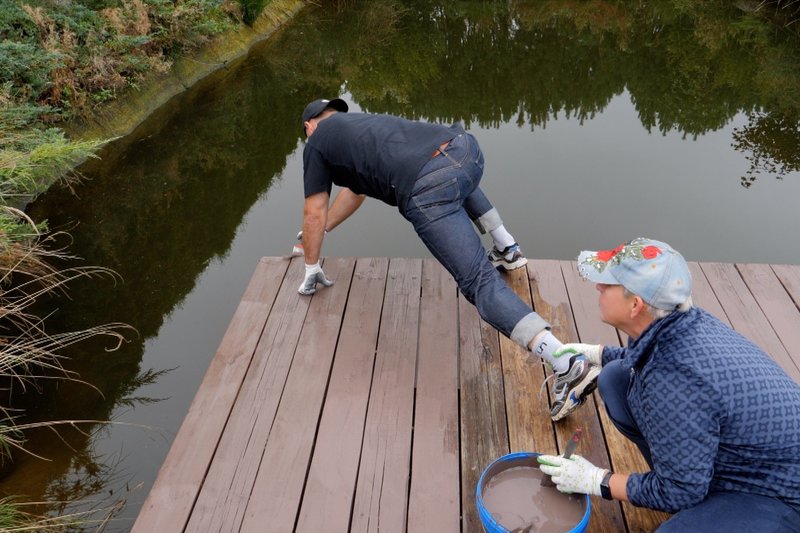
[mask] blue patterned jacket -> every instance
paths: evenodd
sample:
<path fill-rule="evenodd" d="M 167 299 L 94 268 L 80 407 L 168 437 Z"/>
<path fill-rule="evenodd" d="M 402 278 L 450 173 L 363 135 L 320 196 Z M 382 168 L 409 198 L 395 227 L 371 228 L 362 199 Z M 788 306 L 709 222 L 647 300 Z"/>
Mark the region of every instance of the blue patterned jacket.
<path fill-rule="evenodd" d="M 653 468 L 652 472 L 631 475 L 627 483 L 628 497 L 634 505 L 671 512 L 695 506 L 709 493 L 727 491 L 752 493 L 779 498 L 793 505 L 800 505 L 800 387 L 767 355 L 751 342 L 705 311 L 695 308 L 685 313 L 675 312 L 654 323 L 626 348 L 605 346 L 602 363 L 620 358 L 631 371 L 628 399 L 632 413 L 651 449 Z"/>

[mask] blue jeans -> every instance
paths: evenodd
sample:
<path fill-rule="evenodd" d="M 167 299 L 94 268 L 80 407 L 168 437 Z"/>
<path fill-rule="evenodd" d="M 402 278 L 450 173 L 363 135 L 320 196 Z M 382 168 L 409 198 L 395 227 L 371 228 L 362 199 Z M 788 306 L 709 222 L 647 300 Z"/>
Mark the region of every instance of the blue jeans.
<path fill-rule="evenodd" d="M 663 533 L 730 531 L 784 532 L 788 533 L 800 531 L 800 509 L 775 498 L 760 495 L 735 492 L 712 492 L 697 506 L 680 511 L 660 526 L 656 531 Z M 630 376 L 630 371 L 622 367 L 621 361 L 617 360 L 604 365 L 598 380 L 598 391 L 605 405 L 610 419 L 620 432 L 637 445 L 648 464 L 652 467 L 652 458 L 649 447 L 631 413 L 627 398 Z"/>
<path fill-rule="evenodd" d="M 623 368 L 619 359 L 603 365 L 602 370 L 598 378 L 598 390 L 603 401 L 609 417 L 617 429 L 627 438 L 636 444 L 651 469 L 653 465 L 650 448 L 633 417 L 627 398 L 628 388 L 630 381 L 630 371 Z"/>
<path fill-rule="evenodd" d="M 465 298 L 476 307 L 481 317 L 496 329 L 525 348 L 534 336 L 549 325 L 511 290 L 488 259 L 472 221 L 495 211 L 479 187 L 483 171 L 483 155 L 474 137 L 466 132 L 453 139 L 442 154 L 432 158 L 421 170 L 413 188 L 404 214 L 431 253 L 452 275 Z"/>

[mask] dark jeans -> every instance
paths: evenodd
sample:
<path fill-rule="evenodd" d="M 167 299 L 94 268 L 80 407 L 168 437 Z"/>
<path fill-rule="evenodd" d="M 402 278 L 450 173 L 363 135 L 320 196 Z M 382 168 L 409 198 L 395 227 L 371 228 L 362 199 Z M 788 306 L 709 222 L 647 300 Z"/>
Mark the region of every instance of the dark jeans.
<path fill-rule="evenodd" d="M 663 533 L 706 532 L 778 532 L 795 533 L 800 531 L 800 509 L 775 498 L 753 494 L 733 492 L 717 492 L 709 494 L 698 506 L 680 511 L 660 526 L 657 531 Z M 617 360 L 604 365 L 598 380 L 599 393 L 604 402 L 610 419 L 620 432 L 637 445 L 648 464 L 652 467 L 652 458 L 649 447 L 630 411 L 627 396 L 630 379 L 630 371 L 622 368 L 621 362 Z"/>
<path fill-rule="evenodd" d="M 453 139 L 442 155 L 436 156 L 422 168 L 414 186 L 404 215 L 413 225 L 415 230 L 432 254 L 453 276 L 465 298 L 476 307 L 481 317 L 496 329 L 522 346 L 526 346 L 536 334 L 549 325 L 518 297 L 507 285 L 488 259 L 472 221 L 494 209 L 478 186 L 483 172 L 483 155 L 473 136 L 463 132 Z"/>

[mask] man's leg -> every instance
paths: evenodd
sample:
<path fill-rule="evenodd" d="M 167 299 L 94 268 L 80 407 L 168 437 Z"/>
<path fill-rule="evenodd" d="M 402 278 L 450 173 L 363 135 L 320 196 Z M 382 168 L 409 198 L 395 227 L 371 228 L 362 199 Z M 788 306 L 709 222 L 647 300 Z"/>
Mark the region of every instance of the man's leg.
<path fill-rule="evenodd" d="M 519 268 L 527 264 L 527 260 L 524 256 L 517 241 L 506 229 L 497 209 L 493 206 L 480 188 L 476 187 L 465 200 L 463 206 L 469 216 L 481 232 L 488 232 L 493 239 L 493 247 L 488 254 L 489 259 L 495 267 L 508 271 Z"/>
<path fill-rule="evenodd" d="M 633 417 L 629 407 L 627 396 L 631 372 L 623 367 L 620 360 L 615 360 L 604 365 L 597 380 L 597 387 L 605 405 L 609 417 L 617 429 L 626 437 L 637 445 L 648 464 L 652 469 L 652 459 L 649 447 Z"/>
<path fill-rule="evenodd" d="M 599 367 L 588 362 L 582 354 L 560 359 L 554 358 L 553 353 L 561 344 L 549 331 L 549 325 L 514 293 L 505 283 L 486 255 L 479 237 L 472 228 L 471 218 L 461 204 L 478 188 L 483 168 L 483 157 L 477 144 L 470 135 L 466 134 L 453 140 L 443 157 L 437 157 L 423 168 L 412 192 L 405 214 L 429 250 L 453 276 L 466 299 L 474 304 L 483 319 L 511 339 L 534 353 L 552 366 L 557 375 L 554 385 L 555 401 L 550 413 L 553 420 L 559 420 L 575 409 L 594 388 Z"/>
<path fill-rule="evenodd" d="M 679 512 L 665 522 L 656 530 L 660 533 L 684 533 L 718 531 L 734 531 L 766 533 L 795 533 L 800 530 L 800 511 L 777 499 L 758 495 L 729 492 L 711 493 L 705 500 L 696 506 Z"/>
<path fill-rule="evenodd" d="M 537 333 L 548 327 L 547 323 L 532 311 L 508 286 L 487 258 L 479 237 L 473 229 L 471 220 L 458 203 L 447 203 L 446 198 L 458 198 L 459 180 L 455 179 L 448 185 L 435 187 L 429 194 L 424 191 L 411 200 L 417 204 L 409 208 L 406 214 L 420 237 L 432 254 L 453 276 L 465 298 L 476 307 L 482 318 L 502 333 L 523 346 L 528 344 Z"/>
<path fill-rule="evenodd" d="M 472 135 L 463 134 L 453 139 L 443 155 L 435 158 L 423 168 L 412 192 L 404 214 L 436 259 L 452 274 L 465 298 L 476 306 L 482 318 L 505 335 L 526 348 L 535 335 L 550 326 L 529 308 L 506 284 L 487 258 L 479 236 L 473 229 L 471 219 L 463 204 L 478 188 L 483 169 L 483 156 Z M 473 200 L 480 201 L 480 195 Z"/>
<path fill-rule="evenodd" d="M 491 220 L 482 219 L 480 218 L 494 208 L 480 188 L 478 186 L 464 201 L 463 206 L 470 218 L 481 233 L 484 234 L 498 225 L 502 225 L 502 222 L 497 214 L 497 220 Z"/>

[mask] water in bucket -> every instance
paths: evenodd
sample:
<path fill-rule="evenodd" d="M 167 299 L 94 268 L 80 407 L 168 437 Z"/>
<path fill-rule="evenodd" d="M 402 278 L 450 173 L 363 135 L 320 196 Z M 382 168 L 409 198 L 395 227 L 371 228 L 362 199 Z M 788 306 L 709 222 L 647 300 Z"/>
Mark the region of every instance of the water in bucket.
<path fill-rule="evenodd" d="M 540 454 L 521 452 L 504 456 L 496 460 L 485 469 L 479 481 L 476 492 L 476 502 L 484 529 L 489 533 L 506 533 L 514 531 L 549 533 L 577 533 L 585 531 L 588 524 L 591 507 L 589 495 L 567 495 L 560 492 L 555 488 L 541 485 L 542 474 L 535 458 Z"/>

